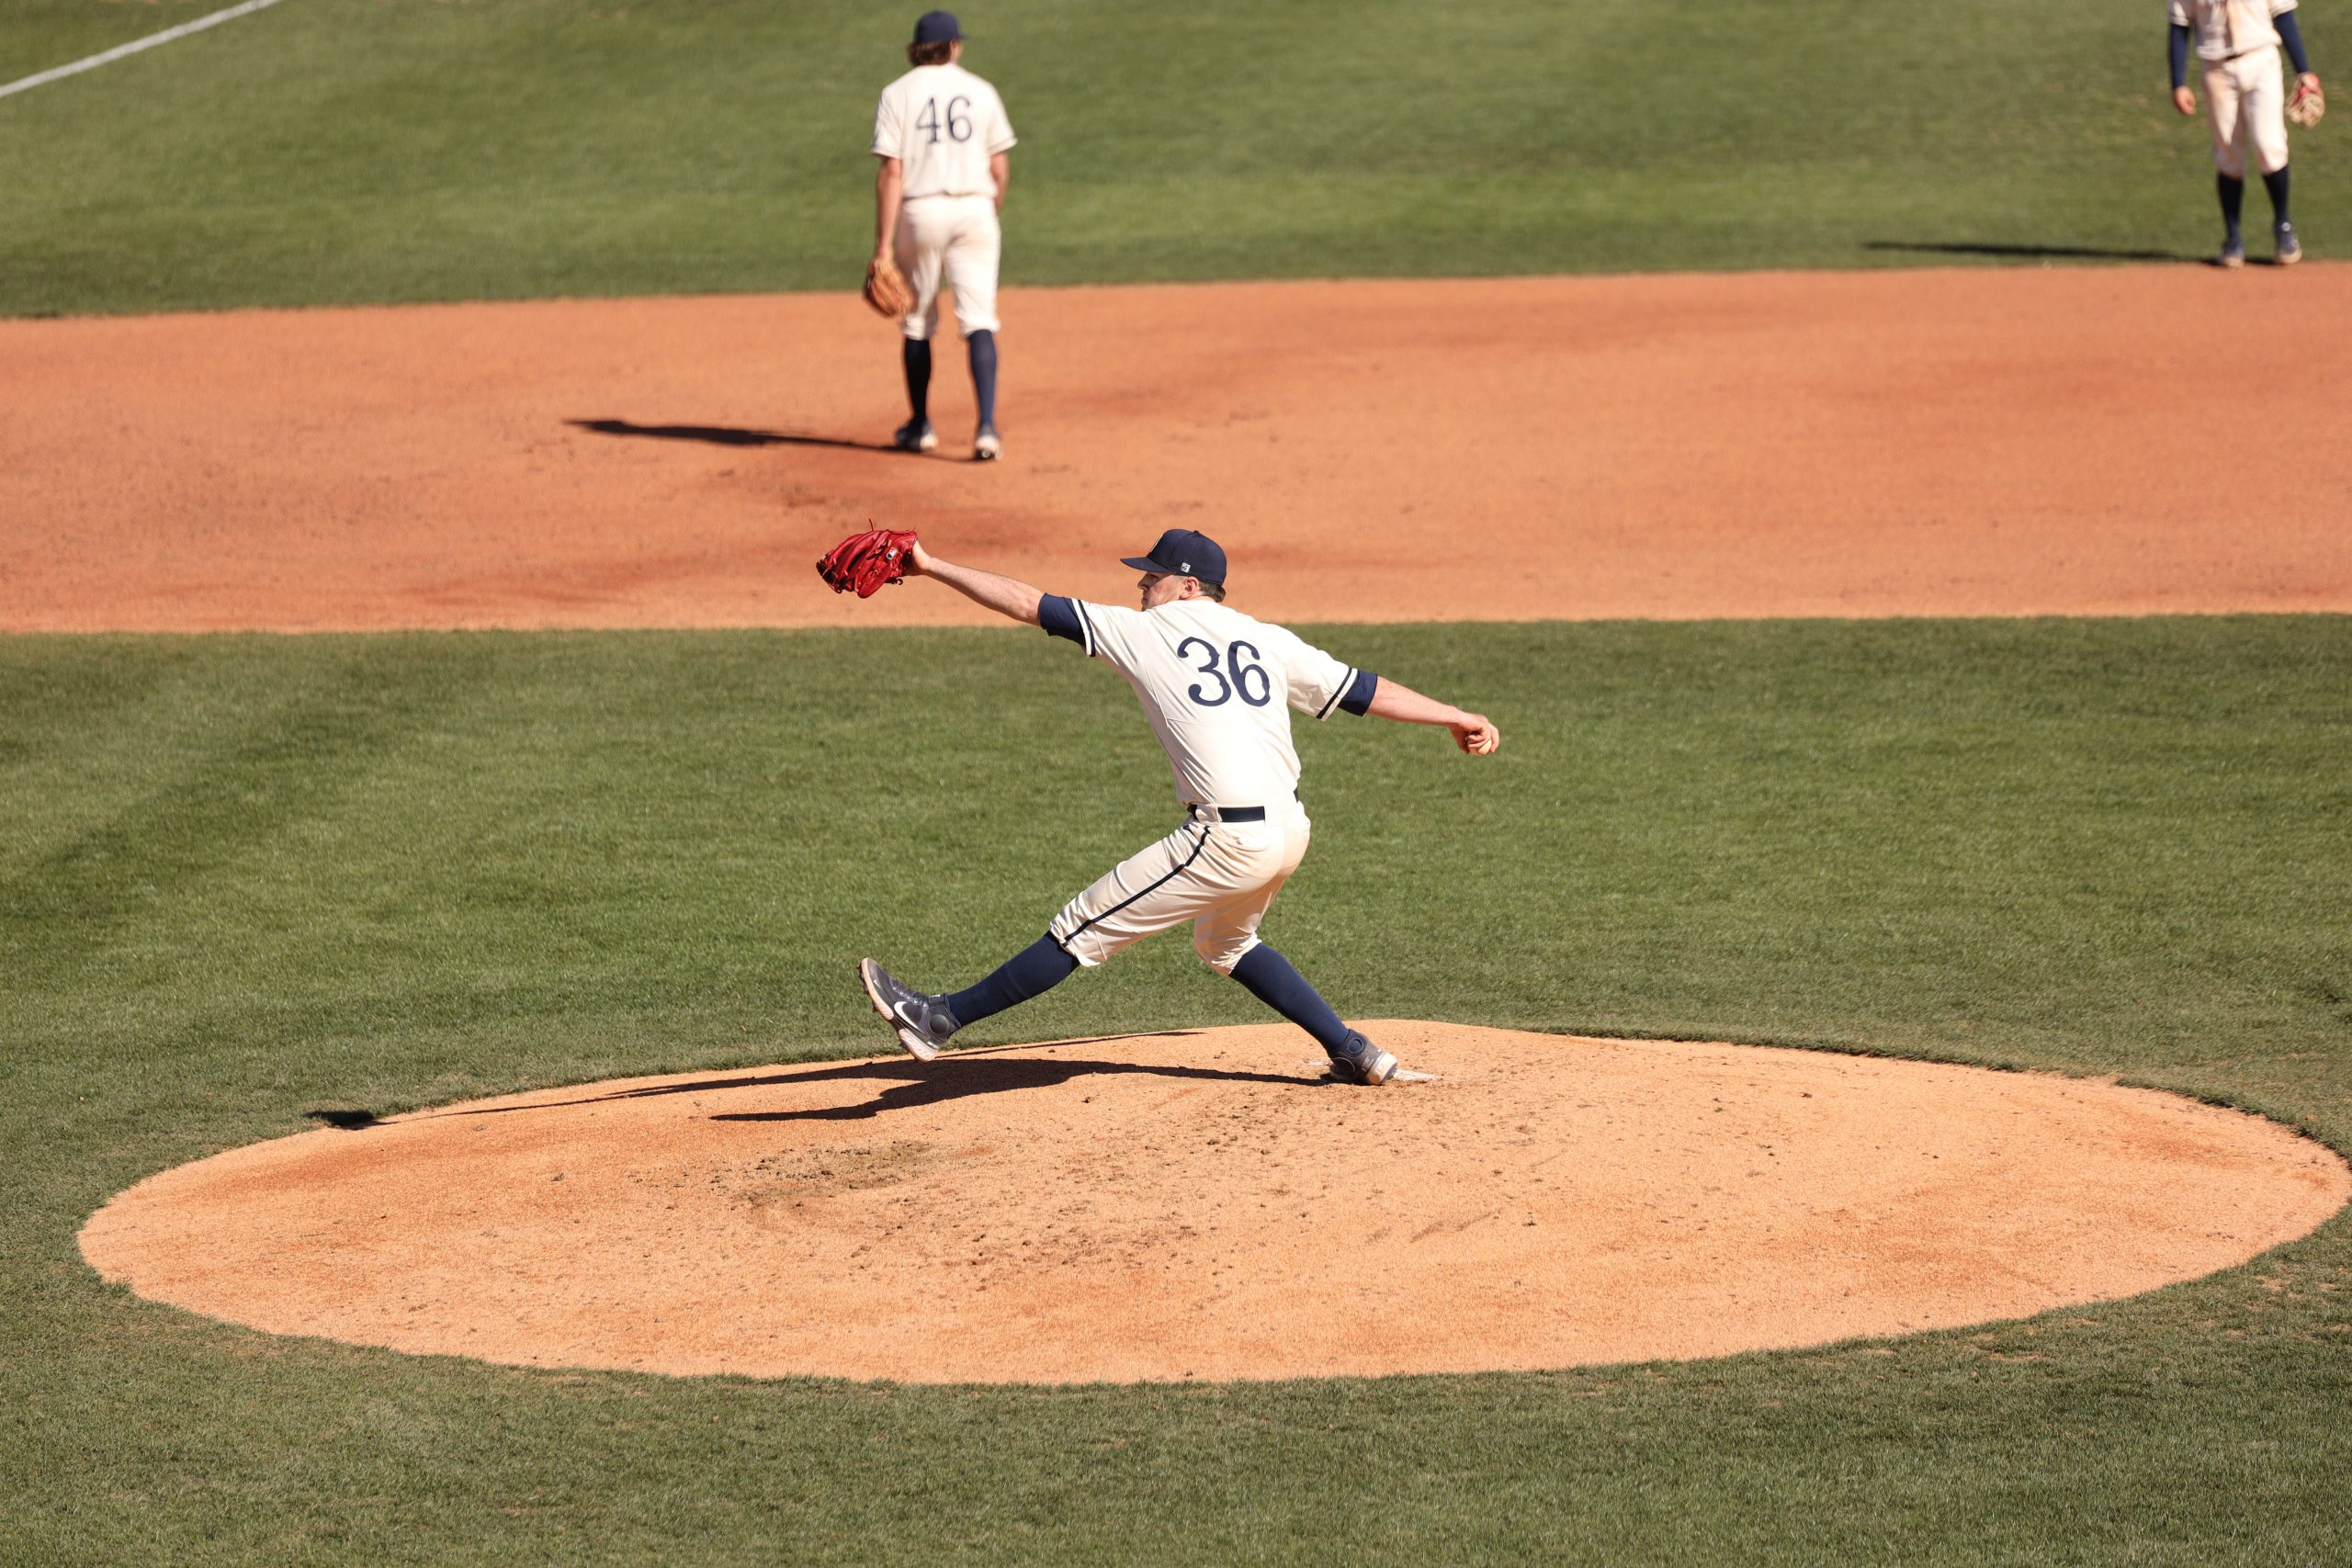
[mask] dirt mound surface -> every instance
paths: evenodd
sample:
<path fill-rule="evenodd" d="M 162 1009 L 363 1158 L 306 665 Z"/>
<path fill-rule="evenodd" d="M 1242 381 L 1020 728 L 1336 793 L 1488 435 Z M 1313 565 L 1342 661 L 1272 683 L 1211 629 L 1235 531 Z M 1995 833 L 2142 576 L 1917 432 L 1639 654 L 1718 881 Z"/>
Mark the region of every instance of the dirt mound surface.
<path fill-rule="evenodd" d="M 902 411 L 896 339 L 851 294 L 223 313 L 164 318 L 0 322 L 0 631 L 982 624 L 986 612 L 922 585 L 863 603 L 829 594 L 810 569 L 825 547 L 868 521 L 921 527 L 944 550 L 1080 595 L 1125 602 L 1133 575 L 1114 564 L 1171 525 L 1208 530 L 1232 552 L 1236 603 L 1273 618 L 1349 621 L 2352 610 L 2352 452 L 2337 396 L 2278 395 L 2202 429 L 2268 360 L 2352 363 L 2352 266 L 2227 274 L 2197 267 L 1275 284 L 1012 291 L 1004 303 L 1004 463 L 962 462 L 972 413 L 959 356 L 944 355 L 935 389 L 943 453 L 926 460 L 887 449 Z"/>
<path fill-rule="evenodd" d="M 1522 1369 L 1722 1353 L 1957 1325 L 2130 1294 L 2223 1268 L 2312 1230 L 2352 1196 L 2352 1170 L 2328 1151 L 2271 1122 L 2154 1092 L 2050 1077 L 1732 1045 L 1582 1040 L 1418 1021 L 1367 1026 L 1435 1081 L 1369 1091 L 1322 1081 L 1310 1044 L 1286 1025 L 1098 1039 L 949 1055 L 927 1066 L 901 1057 L 621 1081 L 483 1101 L 248 1146 L 155 1176 L 101 1209 L 80 1237 L 93 1266 L 143 1295 L 272 1331 L 528 1365 L 974 1382 L 1242 1379 Z"/>

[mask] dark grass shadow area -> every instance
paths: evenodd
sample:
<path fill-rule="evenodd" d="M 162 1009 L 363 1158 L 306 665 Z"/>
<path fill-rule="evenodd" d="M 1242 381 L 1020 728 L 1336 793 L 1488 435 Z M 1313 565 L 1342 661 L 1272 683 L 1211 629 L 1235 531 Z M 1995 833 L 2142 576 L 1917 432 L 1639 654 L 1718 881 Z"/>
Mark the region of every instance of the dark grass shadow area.
<path fill-rule="evenodd" d="M 762 447 L 775 446 L 821 447 L 899 455 L 899 449 L 889 441 L 871 442 L 727 426 L 684 424 L 644 425 L 619 419 L 567 420 L 569 426 L 600 434 L 693 442 L 733 447 Z"/>

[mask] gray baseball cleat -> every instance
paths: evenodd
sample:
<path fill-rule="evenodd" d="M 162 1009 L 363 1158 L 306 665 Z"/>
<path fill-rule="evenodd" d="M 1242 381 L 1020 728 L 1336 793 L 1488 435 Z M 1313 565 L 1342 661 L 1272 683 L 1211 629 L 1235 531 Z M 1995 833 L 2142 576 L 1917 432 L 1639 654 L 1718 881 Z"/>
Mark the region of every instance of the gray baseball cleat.
<path fill-rule="evenodd" d="M 2302 252 L 2299 238 L 2291 221 L 2279 221 L 2275 226 L 2274 231 L 2276 245 L 2275 258 L 2277 265 L 2283 266 L 2295 265 L 2301 259 Z"/>
<path fill-rule="evenodd" d="M 1367 1086 L 1378 1086 L 1388 1081 L 1398 1070 L 1398 1062 L 1393 1055 L 1378 1047 L 1361 1032 L 1351 1031 L 1341 1048 L 1327 1052 L 1333 1076 L 1346 1082 Z"/>
<path fill-rule="evenodd" d="M 923 453 L 934 450 L 939 445 L 937 436 L 929 420 L 911 420 L 894 433 L 893 440 L 895 446 L 903 451 Z"/>
<path fill-rule="evenodd" d="M 2243 239 L 2233 235 L 2225 241 L 2220 254 L 2218 265 L 2226 270 L 2237 270 L 2245 266 L 2245 254 Z"/>
<path fill-rule="evenodd" d="M 918 1060 L 929 1062 L 960 1025 L 944 1007 L 943 998 L 916 991 L 896 979 L 872 959 L 864 959 L 859 965 L 860 978 L 876 1011 L 891 1024 L 902 1048 Z"/>

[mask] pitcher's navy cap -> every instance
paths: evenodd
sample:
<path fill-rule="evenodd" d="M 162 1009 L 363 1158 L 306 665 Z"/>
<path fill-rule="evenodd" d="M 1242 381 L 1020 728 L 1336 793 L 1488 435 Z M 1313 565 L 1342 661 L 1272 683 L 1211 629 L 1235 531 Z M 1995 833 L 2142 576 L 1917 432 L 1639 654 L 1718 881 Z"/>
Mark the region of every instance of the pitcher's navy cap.
<path fill-rule="evenodd" d="M 919 45 L 960 39 L 962 36 L 956 17 L 951 13 L 934 10 L 922 15 L 916 22 L 913 43 Z"/>
<path fill-rule="evenodd" d="M 1172 529 L 1163 532 L 1148 557 L 1122 558 L 1122 564 L 1138 570 L 1174 576 L 1193 576 L 1206 583 L 1223 585 L 1227 571 L 1225 551 L 1208 536 L 1191 530 Z"/>

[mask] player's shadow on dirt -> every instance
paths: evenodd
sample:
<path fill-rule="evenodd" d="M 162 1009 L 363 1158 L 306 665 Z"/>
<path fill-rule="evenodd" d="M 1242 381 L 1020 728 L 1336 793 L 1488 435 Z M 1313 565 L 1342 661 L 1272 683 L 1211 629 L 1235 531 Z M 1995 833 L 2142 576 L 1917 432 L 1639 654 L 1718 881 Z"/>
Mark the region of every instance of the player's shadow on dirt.
<path fill-rule="evenodd" d="M 825 1072 L 797 1075 L 796 1081 L 869 1079 L 892 1085 L 871 1100 L 859 1104 L 792 1111 L 718 1113 L 711 1120 L 734 1122 L 853 1121 L 973 1096 L 1051 1088 L 1082 1077 L 1139 1075 L 1192 1079 L 1261 1083 L 1293 1088 L 1317 1088 L 1323 1080 L 1272 1074 L 1180 1066 L 1160 1066 L 1102 1060 L 1023 1059 L 1018 1060 L 956 1059 L 951 1057 L 933 1063 L 866 1063 Z"/>
<path fill-rule="evenodd" d="M 2070 259 L 2101 261 L 2134 261 L 2213 264 L 2212 257 L 2156 250 L 2123 250 L 2086 247 L 1979 243 L 1926 243 L 1871 241 L 1860 245 L 1866 251 L 1986 256 L 2017 259 Z"/>
<path fill-rule="evenodd" d="M 928 1065 L 909 1059 L 854 1062 L 830 1067 L 797 1067 L 658 1084 L 515 1105 L 455 1108 L 413 1118 L 498 1116 L 684 1094 L 717 1093 L 734 1089 L 854 1080 L 892 1085 L 863 1104 L 796 1111 L 716 1113 L 713 1121 L 865 1120 L 888 1111 L 932 1104 L 972 1095 L 1054 1087 L 1080 1077 L 1136 1074 L 1193 1079 L 1261 1083 L 1296 1088 L 1319 1088 L 1338 1080 L 1177 1065 L 1163 1066 L 1093 1059 L 996 1059 L 994 1051 L 1029 1048 L 1012 1045 L 956 1053 Z M 368 1112 L 311 1111 L 311 1118 L 349 1131 L 382 1125 Z M 1081 1045 L 1144 1036 L 1113 1035 L 1063 1043 Z"/>
<path fill-rule="evenodd" d="M 772 446 L 797 446 L 896 454 L 899 449 L 889 442 L 868 442 L 735 427 L 699 425 L 642 425 L 618 419 L 567 420 L 570 426 L 599 434 L 694 442 L 728 446 L 758 447 Z"/>

